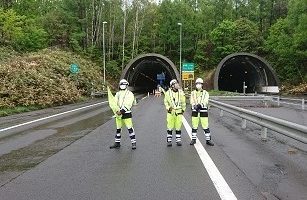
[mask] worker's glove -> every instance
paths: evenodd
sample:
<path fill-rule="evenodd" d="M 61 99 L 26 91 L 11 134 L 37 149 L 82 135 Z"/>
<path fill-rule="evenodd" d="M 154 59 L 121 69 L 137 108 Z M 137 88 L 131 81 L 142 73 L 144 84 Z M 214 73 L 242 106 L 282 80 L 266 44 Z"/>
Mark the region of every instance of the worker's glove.
<path fill-rule="evenodd" d="M 195 104 L 193 108 L 198 112 L 201 110 L 202 106 L 199 104 L 196 105 Z"/>
<path fill-rule="evenodd" d="M 171 113 L 173 109 L 171 106 L 168 110 L 169 113 Z"/>
<path fill-rule="evenodd" d="M 120 112 L 121 114 L 125 114 L 125 110 L 123 109 L 121 109 Z"/>

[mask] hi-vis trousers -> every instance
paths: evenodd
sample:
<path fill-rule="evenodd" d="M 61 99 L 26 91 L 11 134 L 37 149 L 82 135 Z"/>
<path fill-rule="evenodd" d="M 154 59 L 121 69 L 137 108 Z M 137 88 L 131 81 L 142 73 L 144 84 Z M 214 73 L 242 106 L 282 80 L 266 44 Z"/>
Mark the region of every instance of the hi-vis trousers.
<path fill-rule="evenodd" d="M 194 112 L 193 110 L 192 115 L 192 139 L 197 139 L 197 131 L 199 124 L 199 120 L 201 123 L 201 125 L 204 131 L 205 137 L 205 138 L 207 141 L 211 140 L 211 135 L 210 130 L 208 124 L 208 112 Z"/>
<path fill-rule="evenodd" d="M 181 142 L 181 133 L 182 119 L 183 115 L 181 114 L 176 114 L 173 112 L 171 113 L 167 113 L 167 142 L 171 142 L 172 140 L 172 131 L 175 127 L 176 133 L 176 142 Z"/>
<path fill-rule="evenodd" d="M 116 127 L 117 129 L 115 137 L 115 141 L 116 143 L 120 143 L 121 141 L 121 131 L 124 124 L 127 127 L 131 141 L 131 143 L 136 143 L 135 133 L 133 127 L 132 118 L 121 119 L 123 118 L 119 116 L 115 118 L 116 122 Z"/>

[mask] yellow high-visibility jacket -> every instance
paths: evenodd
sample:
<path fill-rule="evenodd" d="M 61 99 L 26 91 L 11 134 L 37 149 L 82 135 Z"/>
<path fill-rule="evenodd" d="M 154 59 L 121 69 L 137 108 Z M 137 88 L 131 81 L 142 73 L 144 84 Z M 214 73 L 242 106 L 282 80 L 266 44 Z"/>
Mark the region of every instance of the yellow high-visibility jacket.
<path fill-rule="evenodd" d="M 179 91 L 175 92 L 171 89 L 169 89 L 169 90 L 165 92 L 165 96 L 164 101 L 165 106 L 168 111 L 169 111 L 171 107 L 173 111 L 172 112 L 176 114 L 179 114 L 184 112 L 186 108 L 186 101 L 184 93 L 182 90 L 177 90 Z"/>
<path fill-rule="evenodd" d="M 191 107 L 192 105 L 192 110 L 195 111 L 194 106 L 200 104 L 202 109 L 207 109 L 209 100 L 209 93 L 205 90 L 195 90 L 191 92 L 190 101 Z"/>
<path fill-rule="evenodd" d="M 121 90 L 116 93 L 115 98 L 117 100 L 117 104 L 123 116 L 122 117 L 123 119 L 126 118 L 132 117 L 131 113 L 131 109 L 133 105 L 134 99 L 135 98 L 133 93 L 127 89 L 125 90 Z"/>

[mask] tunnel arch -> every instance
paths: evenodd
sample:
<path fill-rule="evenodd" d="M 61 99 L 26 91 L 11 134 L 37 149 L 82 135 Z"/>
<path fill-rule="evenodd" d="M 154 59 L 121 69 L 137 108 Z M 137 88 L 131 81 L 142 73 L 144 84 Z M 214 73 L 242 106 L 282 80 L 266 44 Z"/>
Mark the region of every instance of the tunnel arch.
<path fill-rule="evenodd" d="M 153 53 L 149 53 L 147 54 L 143 54 L 138 56 L 130 61 L 126 66 L 121 75 L 121 79 L 126 79 L 129 83 L 130 88 L 135 91 L 139 90 L 140 91 L 152 91 L 160 82 L 156 78 L 158 74 L 164 73 L 166 78 L 162 85 L 166 88 L 169 84 L 170 80 L 177 79 L 181 85 L 180 75 L 175 65 L 171 60 L 164 56 L 159 54 Z"/>
<path fill-rule="evenodd" d="M 225 57 L 219 64 L 215 72 L 214 79 L 214 90 L 220 90 L 236 92 L 243 92 L 243 81 L 247 87 L 246 92 L 250 93 L 259 92 L 263 92 L 267 91 L 278 92 L 280 83 L 276 73 L 267 61 L 260 57 L 256 55 L 248 53 L 235 53 Z"/>

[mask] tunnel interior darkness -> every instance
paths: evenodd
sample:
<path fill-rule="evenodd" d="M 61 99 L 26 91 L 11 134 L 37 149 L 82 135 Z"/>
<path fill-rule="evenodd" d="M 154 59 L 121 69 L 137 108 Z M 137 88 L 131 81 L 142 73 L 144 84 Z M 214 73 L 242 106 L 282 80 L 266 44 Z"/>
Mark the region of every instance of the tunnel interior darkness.
<path fill-rule="evenodd" d="M 243 88 L 244 83 L 245 81 L 246 91 L 248 93 L 260 92 L 263 86 L 278 86 L 278 82 L 277 77 L 275 73 L 267 63 L 261 59 L 260 59 L 253 55 L 249 55 L 243 54 L 244 55 L 237 54 L 237 55 L 226 57 L 219 65 L 216 76 L 217 88 L 216 89 L 226 91 L 238 92 L 243 93 Z"/>
<path fill-rule="evenodd" d="M 169 84 L 172 79 L 178 79 L 178 72 L 173 63 L 168 59 L 158 54 L 149 54 L 140 56 L 132 61 L 128 64 L 123 72 L 122 77 L 128 80 L 130 88 L 134 91 L 145 92 L 150 92 L 157 87 L 160 82 L 157 78 L 157 74 L 165 73 L 165 79 L 162 83 L 162 85 L 165 89 Z"/>

